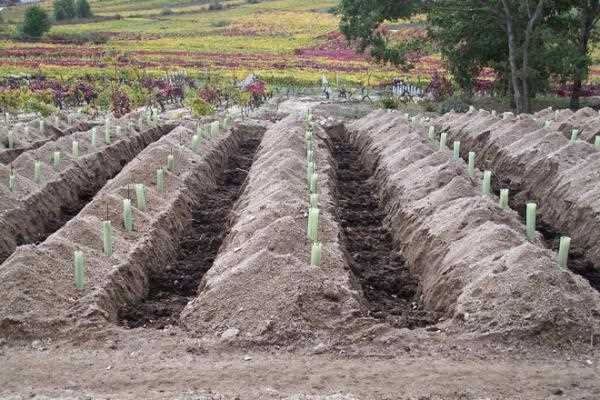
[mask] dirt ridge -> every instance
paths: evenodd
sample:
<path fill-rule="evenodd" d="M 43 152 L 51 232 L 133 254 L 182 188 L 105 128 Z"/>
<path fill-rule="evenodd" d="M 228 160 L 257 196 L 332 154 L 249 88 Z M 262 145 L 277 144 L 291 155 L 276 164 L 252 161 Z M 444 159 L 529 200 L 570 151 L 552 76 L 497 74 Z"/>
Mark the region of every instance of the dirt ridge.
<path fill-rule="evenodd" d="M 148 145 L 155 141 L 174 128 L 174 124 L 168 123 L 155 127 L 146 126 L 142 131 L 135 131 L 131 134 L 123 132 L 120 138 L 114 135 L 111 145 L 97 145 L 96 149 L 91 146 L 88 132 L 77 132 L 68 137 L 63 137 L 36 150 L 21 154 L 12 164 L 16 171 L 17 183 L 17 191 L 11 194 L 5 186 L 0 187 L 0 204 L 3 209 L 3 217 L 0 226 L 0 262 L 11 256 L 17 246 L 42 241 L 80 210 L 83 205 L 111 178 Z M 33 183 L 33 164 L 36 159 L 42 162 L 44 181 L 41 185 Z M 62 156 L 60 170 L 54 171 L 50 160 L 52 152 L 60 149 Z M 77 160 L 70 156 L 72 140 L 78 140 L 82 156 Z M 8 181 L 10 168 L 0 166 L 0 179 Z M 98 133 L 98 142 L 103 143 L 103 134 Z"/>
<path fill-rule="evenodd" d="M 493 170 L 493 185 L 510 189 L 512 204 L 522 208 L 526 202 L 532 201 L 538 204 L 539 220 L 554 231 L 572 237 L 572 252 L 586 258 L 594 265 L 597 273 L 600 265 L 600 232 L 596 227 L 600 221 L 600 166 L 600 153 L 583 140 L 571 145 L 562 132 L 547 128 L 541 128 L 531 116 L 526 115 L 504 119 L 497 118 L 484 110 L 476 113 L 444 115 L 434 122 L 435 126 L 448 132 L 448 140 L 461 140 L 461 157 L 466 158 L 468 151 L 475 151 L 477 168 Z"/>
<path fill-rule="evenodd" d="M 435 151 L 433 143 L 426 143 L 424 131 L 412 131 L 407 120 L 398 113 L 378 111 L 348 126 L 350 137 L 361 152 L 363 163 L 374 171 L 387 212 L 391 217 L 388 222 L 415 274 L 420 277 L 422 300 L 427 308 L 445 313 L 449 328 L 481 336 L 560 341 L 571 340 L 590 342 L 590 330 L 597 332 L 600 322 L 600 296 L 580 277 L 558 268 L 556 254 L 544 248 L 541 238 L 532 243 L 525 239 L 525 228 L 516 212 L 498 208 L 496 199 L 480 194 L 480 181 L 468 177 L 464 160 L 451 160 L 451 151 Z"/>
<path fill-rule="evenodd" d="M 80 331 L 92 336 L 94 331 L 90 325 L 104 326 L 110 321 L 117 321 L 119 311 L 123 304 L 139 301 L 148 289 L 148 271 L 153 268 L 161 268 L 175 252 L 179 238 L 177 233 L 182 231 L 189 217 L 191 204 L 190 190 L 210 183 L 214 166 L 222 162 L 235 135 L 225 134 L 201 144 L 197 154 L 187 148 L 193 132 L 179 127 L 147 147 L 114 178 L 106 184 L 94 198 L 76 217 L 38 246 L 22 246 L 0 267 L 0 285 L 5 296 L 0 303 L 0 332 L 5 336 L 24 338 L 61 335 L 70 330 Z M 121 222 L 121 200 L 132 195 L 131 186 L 132 182 L 145 184 L 148 207 L 143 212 L 134 207 L 134 232 L 125 232 Z M 76 290 L 73 281 L 72 253 L 77 248 L 85 251 L 88 283 L 83 293 Z M 155 168 L 164 167 L 167 155 L 173 151 L 176 157 L 176 171 L 167 174 L 167 196 L 156 193 Z M 110 220 L 113 226 L 114 254 L 110 258 L 103 254 L 99 231 L 101 222 L 106 219 Z"/>

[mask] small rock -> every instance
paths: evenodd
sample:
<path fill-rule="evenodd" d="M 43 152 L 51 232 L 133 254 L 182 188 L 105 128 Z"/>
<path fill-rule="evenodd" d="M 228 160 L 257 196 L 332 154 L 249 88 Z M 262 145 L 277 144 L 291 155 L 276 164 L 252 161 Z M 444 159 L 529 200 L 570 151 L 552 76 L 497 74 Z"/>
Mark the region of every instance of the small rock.
<path fill-rule="evenodd" d="M 113 367 L 109 365 L 109 366 L 106 367 L 106 370 L 109 370 Z"/>
<path fill-rule="evenodd" d="M 245 361 L 248 361 L 252 360 L 252 357 L 248 356 L 246 356 L 242 359 Z"/>
<path fill-rule="evenodd" d="M 328 349 L 328 345 L 327 347 L 324 343 L 320 343 L 315 346 L 314 346 L 312 350 L 312 354 L 320 354 L 325 353 Z"/>
<path fill-rule="evenodd" d="M 48 350 L 47 349 L 40 340 L 36 340 L 31 343 L 31 347 L 35 350 L 42 351 Z"/>
<path fill-rule="evenodd" d="M 222 333 L 221 338 L 221 339 L 225 340 L 229 340 L 234 338 L 235 337 L 240 333 L 240 330 L 236 328 L 230 328 L 228 329 Z"/>
<path fill-rule="evenodd" d="M 587 359 L 585 362 L 588 366 L 594 365 L 593 364 L 592 360 Z"/>
<path fill-rule="evenodd" d="M 208 353 L 208 351 L 204 348 L 201 346 L 193 346 L 191 345 L 186 347 L 186 352 L 195 355 L 203 355 Z"/>
<path fill-rule="evenodd" d="M 552 391 L 552 394 L 557 395 L 559 396 L 564 394 L 564 391 L 562 389 L 558 388 Z"/>

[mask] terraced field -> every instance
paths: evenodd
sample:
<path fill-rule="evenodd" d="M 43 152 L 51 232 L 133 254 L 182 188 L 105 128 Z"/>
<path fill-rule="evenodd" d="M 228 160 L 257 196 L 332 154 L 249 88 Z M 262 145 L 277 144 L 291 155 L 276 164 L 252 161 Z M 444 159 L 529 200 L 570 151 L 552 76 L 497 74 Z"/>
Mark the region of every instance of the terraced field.
<path fill-rule="evenodd" d="M 94 398 L 236 398 L 294 398 L 298 395 L 322 398 L 463 398 L 553 398 L 561 393 L 580 399 L 599 396 L 597 378 L 600 319 L 596 225 L 597 151 L 587 140 L 586 129 L 597 116 L 585 110 L 575 114 L 545 111 L 533 116 L 500 116 L 479 110 L 429 119 L 306 98 L 273 102 L 230 124 L 221 114 L 194 121 L 184 111 L 164 114 L 150 122 L 137 112 L 108 122 L 112 140 L 105 144 L 106 121 L 72 121 L 72 126 L 97 125 L 94 130 L 64 134 L 54 127 L 43 146 L 25 149 L 12 162 L 17 178 L 15 191 L 3 184 L 3 261 L 0 267 L 0 357 L 5 367 L 0 375 L 0 394 L 63 396 L 89 394 Z M 522 210 L 529 200 L 539 204 L 538 233 L 530 239 Z M 560 267 L 555 238 L 568 234 L 573 240 L 567 268 Z M 476 168 L 493 171 L 491 194 L 482 193 L 482 172 L 467 166 L 468 152 L 475 152 Z M 510 188 L 510 208 L 499 207 L 495 191 Z M 572 144 L 563 132 L 569 125 L 583 130 L 581 139 Z M 439 144 L 440 136 L 461 142 L 457 155 Z M 43 181 L 33 176 L 35 159 L 43 162 Z M 57 168 L 47 162 L 56 150 L 64 154 Z M 78 252 L 85 258 L 83 271 L 75 260 Z M 9 165 L 4 165 L 1 179 L 8 181 Z M 79 156 L 72 154 L 73 140 L 79 143 Z M 92 131 L 99 134 L 93 147 Z M 52 378 L 39 379 L 51 370 Z"/>

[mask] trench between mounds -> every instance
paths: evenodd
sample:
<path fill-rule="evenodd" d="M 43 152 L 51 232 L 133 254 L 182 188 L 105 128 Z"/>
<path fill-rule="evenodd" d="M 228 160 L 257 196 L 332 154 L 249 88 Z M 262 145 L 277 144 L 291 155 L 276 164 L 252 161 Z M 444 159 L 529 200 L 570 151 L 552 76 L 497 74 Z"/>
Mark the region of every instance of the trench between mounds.
<path fill-rule="evenodd" d="M 118 317 L 120 325 L 130 328 L 140 327 L 158 329 L 178 325 L 180 313 L 189 302 L 197 296 L 203 276 L 211 268 L 223 242 L 235 222 L 232 213 L 234 206 L 244 189 L 247 176 L 259 147 L 264 131 L 259 134 L 246 134 L 241 136 L 237 146 L 231 149 L 227 161 L 217 172 L 215 187 L 201 187 L 193 194 L 195 207 L 179 241 L 179 247 L 171 262 L 161 267 L 148 272 L 148 290 L 146 296 L 138 302 L 126 305 L 119 310 Z"/>
<path fill-rule="evenodd" d="M 74 185 L 78 190 L 74 194 L 73 201 L 62 204 L 58 213 L 47 212 L 42 214 L 43 218 L 38 220 L 37 231 L 26 237 L 17 232 L 15 236 L 16 247 L 45 241 L 48 237 L 60 229 L 79 213 L 94 197 L 104 186 L 108 181 L 118 175 L 128 163 L 147 147 L 172 130 L 172 125 L 150 129 L 141 135 L 125 147 L 139 147 L 139 151 L 129 152 L 126 148 L 121 151 L 107 147 L 107 151 L 113 153 L 110 158 L 114 158 L 114 163 L 91 163 L 94 169 L 87 171 L 84 178 L 80 176 L 76 179 L 86 179 L 86 186 L 82 187 Z M 48 184 L 53 187 L 48 192 L 58 193 L 64 187 L 66 176 L 61 175 L 61 180 Z M 8 258 L 11 254 L 0 254 L 0 263 Z M 128 139 L 120 139 L 124 142 Z"/>
<path fill-rule="evenodd" d="M 395 327 L 413 329 L 434 324 L 440 316 L 425 309 L 419 300 L 420 293 L 418 277 L 410 273 L 410 267 L 396 244 L 386 221 L 386 210 L 382 205 L 376 180 L 373 179 L 374 171 L 367 168 L 362 161 L 360 152 L 351 142 L 345 128 L 341 125 L 328 129 L 327 142 L 334 166 L 335 195 L 336 209 L 335 216 L 341 228 L 343 251 L 355 281 L 360 284 L 371 316 L 389 323 Z"/>

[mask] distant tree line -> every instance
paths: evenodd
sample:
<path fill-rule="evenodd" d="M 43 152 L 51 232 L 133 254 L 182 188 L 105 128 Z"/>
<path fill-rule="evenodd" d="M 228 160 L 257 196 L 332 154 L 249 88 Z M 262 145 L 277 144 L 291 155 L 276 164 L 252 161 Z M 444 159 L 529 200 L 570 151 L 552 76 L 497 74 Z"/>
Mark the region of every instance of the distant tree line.
<path fill-rule="evenodd" d="M 73 19 L 78 18 L 88 18 L 92 17 L 92 13 L 91 8 L 87 0 L 55 0 L 53 4 L 54 12 L 54 17 L 56 21 L 60 21 Z"/>
<path fill-rule="evenodd" d="M 20 29 L 21 36 L 32 38 L 38 38 L 42 36 L 50 30 L 52 22 L 47 12 L 41 6 L 35 5 L 26 10 L 23 23 Z M 55 0 L 53 4 L 54 19 L 57 21 L 71 20 L 77 18 L 89 18 L 93 16 L 90 5 L 87 0 Z"/>
<path fill-rule="evenodd" d="M 471 94 L 477 77 L 486 68 L 493 70 L 497 76 L 496 90 L 511 95 L 516 112 L 530 112 L 531 100 L 538 93 L 546 91 L 552 80 L 572 84 L 571 107 L 578 108 L 583 82 L 587 79 L 592 62 L 590 49 L 599 39 L 597 24 L 600 14 L 600 1 L 596 0 L 340 0 L 338 11 L 341 17 L 340 27 L 346 38 L 356 43 L 359 51 L 368 51 L 378 61 L 392 63 L 407 69 L 411 67 L 411 55 L 427 47 L 441 53 L 445 66 L 464 93 Z M 412 17 L 423 14 L 426 18 L 427 36 L 398 43 L 392 40 L 384 28 L 386 21 Z"/>

